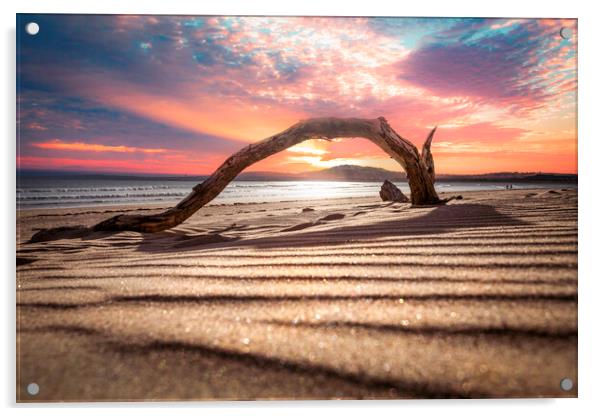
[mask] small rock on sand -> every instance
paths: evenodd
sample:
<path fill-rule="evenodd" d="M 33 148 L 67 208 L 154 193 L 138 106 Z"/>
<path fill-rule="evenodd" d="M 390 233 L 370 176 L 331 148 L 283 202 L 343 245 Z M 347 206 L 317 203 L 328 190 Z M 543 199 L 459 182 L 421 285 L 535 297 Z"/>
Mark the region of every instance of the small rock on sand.
<path fill-rule="evenodd" d="M 345 214 L 335 213 L 337 214 L 331 214 L 324 217 L 319 220 L 321 221 L 329 221 L 341 219 L 345 217 Z"/>
<path fill-rule="evenodd" d="M 383 201 L 404 202 L 409 202 L 409 198 L 403 194 L 401 190 L 388 180 L 385 180 L 382 185 L 380 192 L 380 196 Z"/>

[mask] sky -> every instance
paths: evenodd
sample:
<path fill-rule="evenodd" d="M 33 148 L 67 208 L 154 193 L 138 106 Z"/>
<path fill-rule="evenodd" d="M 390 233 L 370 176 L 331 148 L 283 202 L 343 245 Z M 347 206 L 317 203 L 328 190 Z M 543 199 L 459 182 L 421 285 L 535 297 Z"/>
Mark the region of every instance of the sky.
<path fill-rule="evenodd" d="M 255 17 L 95 15 L 19 15 L 17 25 L 17 168 L 26 169 L 197 175 L 209 174 L 231 154 L 250 143 L 269 137 L 306 118 L 327 116 L 373 118 L 384 116 L 399 134 L 421 147 L 431 128 L 438 126 L 432 147 L 437 173 L 472 174 L 491 172 L 577 172 L 577 21 L 572 19 L 380 18 Z M 400 166 L 379 148 L 364 138 L 327 141 L 311 140 L 269 157 L 246 170 L 297 173 L 350 164 L 400 170 Z M 23 29 L 31 20 L 39 24 L 40 32 L 31 37 Z M 567 40 L 559 34 L 562 27 L 573 33 Z"/>

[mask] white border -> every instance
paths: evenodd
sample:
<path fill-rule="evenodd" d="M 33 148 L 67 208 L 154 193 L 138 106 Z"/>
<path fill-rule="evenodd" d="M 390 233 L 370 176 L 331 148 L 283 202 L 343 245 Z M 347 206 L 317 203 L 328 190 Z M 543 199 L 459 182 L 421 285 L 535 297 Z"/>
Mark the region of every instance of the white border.
<path fill-rule="evenodd" d="M 598 158 L 602 151 L 602 135 L 599 123 L 602 96 L 599 79 L 602 69 L 600 57 L 602 34 L 602 15 L 595 10 L 595 2 L 503 0 L 497 2 L 458 0 L 395 2 L 391 0 L 352 1 L 348 0 L 327 1 L 239 0 L 186 1 L 170 0 L 127 0 L 83 3 L 66 0 L 22 0 L 15 4 L 2 2 L 3 39 L 2 70 L 3 95 L 1 100 L 4 134 L 2 138 L 2 216 L 2 263 L 6 272 L 2 276 L 2 306 L 3 318 L 0 391 L 3 405 L 14 408 L 15 394 L 15 314 L 14 310 L 15 186 L 15 13 L 42 13 L 180 14 L 323 15 L 512 17 L 579 17 L 579 247 L 579 399 L 549 400 L 514 400 L 346 402 L 289 402 L 189 403 L 180 405 L 171 403 L 147 403 L 138 405 L 86 405 L 86 412 L 105 415 L 107 406 L 113 411 L 163 414 L 169 408 L 178 406 L 180 411 L 209 414 L 247 413 L 269 415 L 316 413 L 320 415 L 342 410 L 347 414 L 364 414 L 370 410 L 397 415 L 401 412 L 421 415 L 460 414 L 465 415 L 486 413 L 490 415 L 533 412 L 549 415 L 593 414 L 600 410 L 600 352 L 602 348 L 600 333 L 600 303 L 602 274 L 596 260 L 602 249 L 597 234 L 600 228 L 601 187 Z M 52 405 L 43 411 L 51 415 L 74 411 L 77 405 Z M 40 406 L 17 406 L 27 413 L 40 410 Z"/>
<path fill-rule="evenodd" d="M 462 0 L 448 1 L 428 1 L 400 2 L 396 5 L 393 1 L 381 0 L 359 1 L 329 0 L 310 0 L 291 2 L 272 0 L 173 1 L 168 2 L 156 0 L 139 1 L 133 0 L 121 0 L 117 2 L 93 2 L 75 4 L 68 0 L 26 0 L 18 5 L 19 12 L 78 13 L 162 14 L 208 14 L 221 15 L 225 14 L 240 15 L 322 15 L 345 16 L 415 16 L 500 17 L 577 17 L 582 7 L 578 7 L 575 2 L 547 1 L 545 3 L 529 2 L 522 0 L 505 0 L 486 5 L 479 1 Z"/>

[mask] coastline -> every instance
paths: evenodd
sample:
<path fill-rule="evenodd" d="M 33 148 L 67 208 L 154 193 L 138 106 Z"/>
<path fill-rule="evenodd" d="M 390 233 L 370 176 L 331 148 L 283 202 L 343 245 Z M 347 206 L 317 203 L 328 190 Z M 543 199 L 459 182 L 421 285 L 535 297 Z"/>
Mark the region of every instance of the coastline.
<path fill-rule="evenodd" d="M 72 180 L 61 184 L 47 179 L 45 185 L 39 183 L 35 186 L 17 187 L 17 210 L 94 207 L 99 206 L 113 207 L 118 205 L 131 206 L 176 204 L 190 193 L 197 182 L 163 181 L 153 181 L 141 183 L 125 181 L 99 181 L 88 183 L 83 187 L 73 186 L 77 182 Z M 317 180 L 313 181 L 233 181 L 208 205 L 227 205 L 244 203 L 285 202 L 331 198 L 347 198 L 370 197 L 378 194 L 383 181 L 338 181 Z M 436 187 L 437 193 L 455 193 L 503 190 L 512 183 L 514 190 L 578 188 L 577 183 L 552 181 L 545 182 L 505 181 L 485 181 L 479 182 L 464 181 L 456 182 L 437 181 Z M 407 180 L 395 183 L 404 193 L 409 194 Z"/>

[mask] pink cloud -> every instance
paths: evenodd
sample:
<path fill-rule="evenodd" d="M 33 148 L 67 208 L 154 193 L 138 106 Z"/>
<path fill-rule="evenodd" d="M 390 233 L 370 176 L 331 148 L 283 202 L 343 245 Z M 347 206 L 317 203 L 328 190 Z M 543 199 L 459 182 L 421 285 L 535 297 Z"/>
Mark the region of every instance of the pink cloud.
<path fill-rule="evenodd" d="M 166 149 L 156 148 L 144 148 L 127 146 L 123 145 L 115 146 L 94 143 L 74 142 L 65 142 L 57 139 L 46 142 L 31 143 L 32 146 L 44 149 L 73 151 L 86 152 L 105 152 L 128 153 L 142 153 L 153 154 L 166 152 Z"/>

